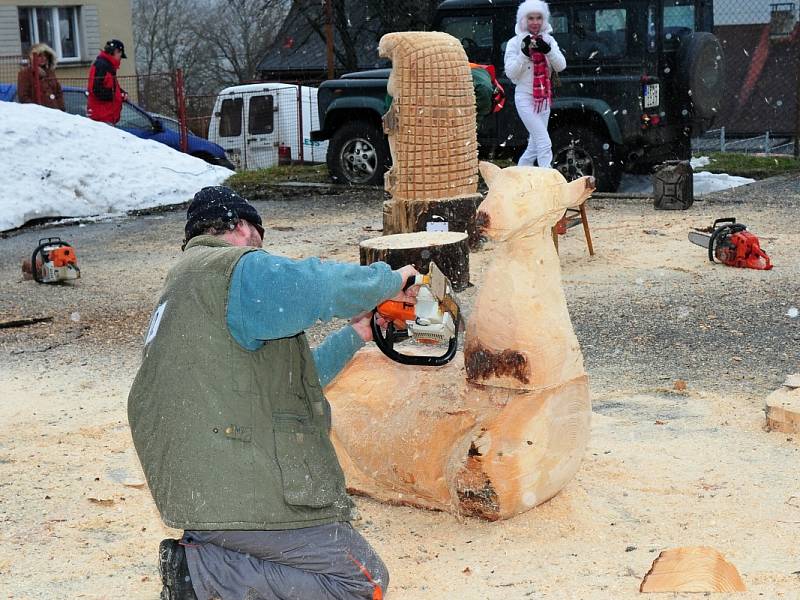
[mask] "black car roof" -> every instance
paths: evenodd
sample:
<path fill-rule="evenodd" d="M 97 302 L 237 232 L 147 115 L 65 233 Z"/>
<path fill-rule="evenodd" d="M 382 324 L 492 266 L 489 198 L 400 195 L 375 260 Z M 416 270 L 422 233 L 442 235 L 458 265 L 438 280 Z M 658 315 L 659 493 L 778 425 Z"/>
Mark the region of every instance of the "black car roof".
<path fill-rule="evenodd" d="M 438 6 L 439 10 L 457 9 L 466 8 L 475 8 L 503 6 L 515 6 L 520 4 L 520 0 L 446 0 Z"/>

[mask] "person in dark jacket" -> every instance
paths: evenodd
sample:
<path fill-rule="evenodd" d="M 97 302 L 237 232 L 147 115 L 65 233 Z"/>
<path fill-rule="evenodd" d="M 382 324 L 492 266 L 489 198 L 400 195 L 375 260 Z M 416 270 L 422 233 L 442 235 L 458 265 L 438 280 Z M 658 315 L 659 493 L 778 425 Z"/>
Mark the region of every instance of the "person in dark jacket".
<path fill-rule="evenodd" d="M 47 44 L 37 44 L 31 47 L 29 65 L 19 71 L 17 82 L 17 92 L 19 103 L 33 103 L 54 109 L 65 110 L 64 100 L 61 86 L 55 74 L 55 68 L 57 61 L 55 53 Z"/>
<path fill-rule="evenodd" d="M 123 59 L 127 58 L 123 44 L 120 40 L 112 39 L 106 43 L 104 49 L 98 56 L 89 71 L 88 86 L 87 116 L 93 120 L 115 124 L 120 120 L 122 105 L 128 94 L 121 88 L 117 79 L 117 71 Z"/>
<path fill-rule="evenodd" d="M 356 508 L 346 491 L 344 477 L 330 439 L 331 409 L 322 390 L 371 337 L 371 309 L 389 297 L 412 302 L 415 288 L 406 293 L 400 291 L 416 271 L 411 265 L 395 271 L 385 263 L 359 266 L 310 258 L 298 261 L 261 250 L 264 229 L 257 209 L 228 187 L 216 186 L 199 190 L 188 207 L 183 255 L 170 270 L 145 337 L 143 358 L 128 397 L 128 418 L 135 447 L 156 506 L 166 526 L 185 530 L 181 540 L 164 539 L 159 546 L 159 567 L 163 585 L 161 600 L 279 598 L 318 600 L 382 599 L 390 577 L 380 557 L 350 523 Z M 317 348 L 311 350 L 303 330 L 318 322 L 347 317 L 351 323 L 327 336 Z"/>

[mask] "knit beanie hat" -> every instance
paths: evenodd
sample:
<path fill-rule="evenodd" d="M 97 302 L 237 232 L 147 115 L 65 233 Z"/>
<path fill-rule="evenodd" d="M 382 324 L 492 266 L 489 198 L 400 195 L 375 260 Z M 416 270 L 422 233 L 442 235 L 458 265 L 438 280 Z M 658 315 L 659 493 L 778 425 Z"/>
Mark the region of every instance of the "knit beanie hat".
<path fill-rule="evenodd" d="M 185 237 L 184 244 L 194 237 L 203 233 L 211 227 L 220 230 L 228 229 L 232 231 L 240 220 L 244 220 L 254 225 L 261 233 L 263 231 L 261 218 L 255 208 L 246 200 L 229 187 L 223 186 L 210 186 L 203 188 L 196 193 L 187 210 L 187 221 L 185 227 Z"/>

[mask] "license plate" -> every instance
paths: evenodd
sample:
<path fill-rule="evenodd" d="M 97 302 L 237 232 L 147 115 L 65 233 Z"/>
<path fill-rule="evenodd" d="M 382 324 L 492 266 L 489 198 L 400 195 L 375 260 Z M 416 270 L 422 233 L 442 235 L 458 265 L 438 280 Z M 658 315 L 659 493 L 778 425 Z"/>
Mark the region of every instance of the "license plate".
<path fill-rule="evenodd" d="M 644 108 L 648 108 L 657 107 L 660 102 L 660 84 L 645 84 L 644 87 Z"/>

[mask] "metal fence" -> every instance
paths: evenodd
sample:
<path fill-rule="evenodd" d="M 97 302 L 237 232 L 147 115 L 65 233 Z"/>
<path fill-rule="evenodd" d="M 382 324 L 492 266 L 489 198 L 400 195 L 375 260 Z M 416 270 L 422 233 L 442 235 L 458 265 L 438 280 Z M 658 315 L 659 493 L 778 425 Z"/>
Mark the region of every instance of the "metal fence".
<path fill-rule="evenodd" d="M 187 95 L 182 72 L 178 72 L 118 77 L 119 86 L 128 94 L 117 127 L 167 143 L 177 149 L 210 159 L 214 156 L 225 156 L 239 169 L 258 169 L 284 164 L 326 161 L 327 142 L 311 141 L 310 131 L 320 128 L 316 105 L 317 81 L 301 83 L 277 83 L 259 82 L 225 88 L 219 95 Z M 59 77 L 67 112 L 87 117 L 87 78 Z M 0 57 L 0 84 L 16 84 L 18 71 L 27 67 L 27 59 L 16 57 Z M 175 143 L 176 135 L 180 136 L 180 143 Z M 205 140 L 217 145 L 211 147 Z"/>
<path fill-rule="evenodd" d="M 749 149 L 760 145 L 771 152 L 791 144 L 784 139 L 797 136 L 800 129 L 800 106 L 797 101 L 800 90 L 800 19 L 797 2 L 772 2 L 768 0 L 714 0 L 715 33 L 720 40 L 725 51 L 726 65 L 726 96 L 716 125 L 724 129 L 722 147 L 730 150 Z M 720 135 L 720 131 L 714 131 L 709 136 Z"/>

